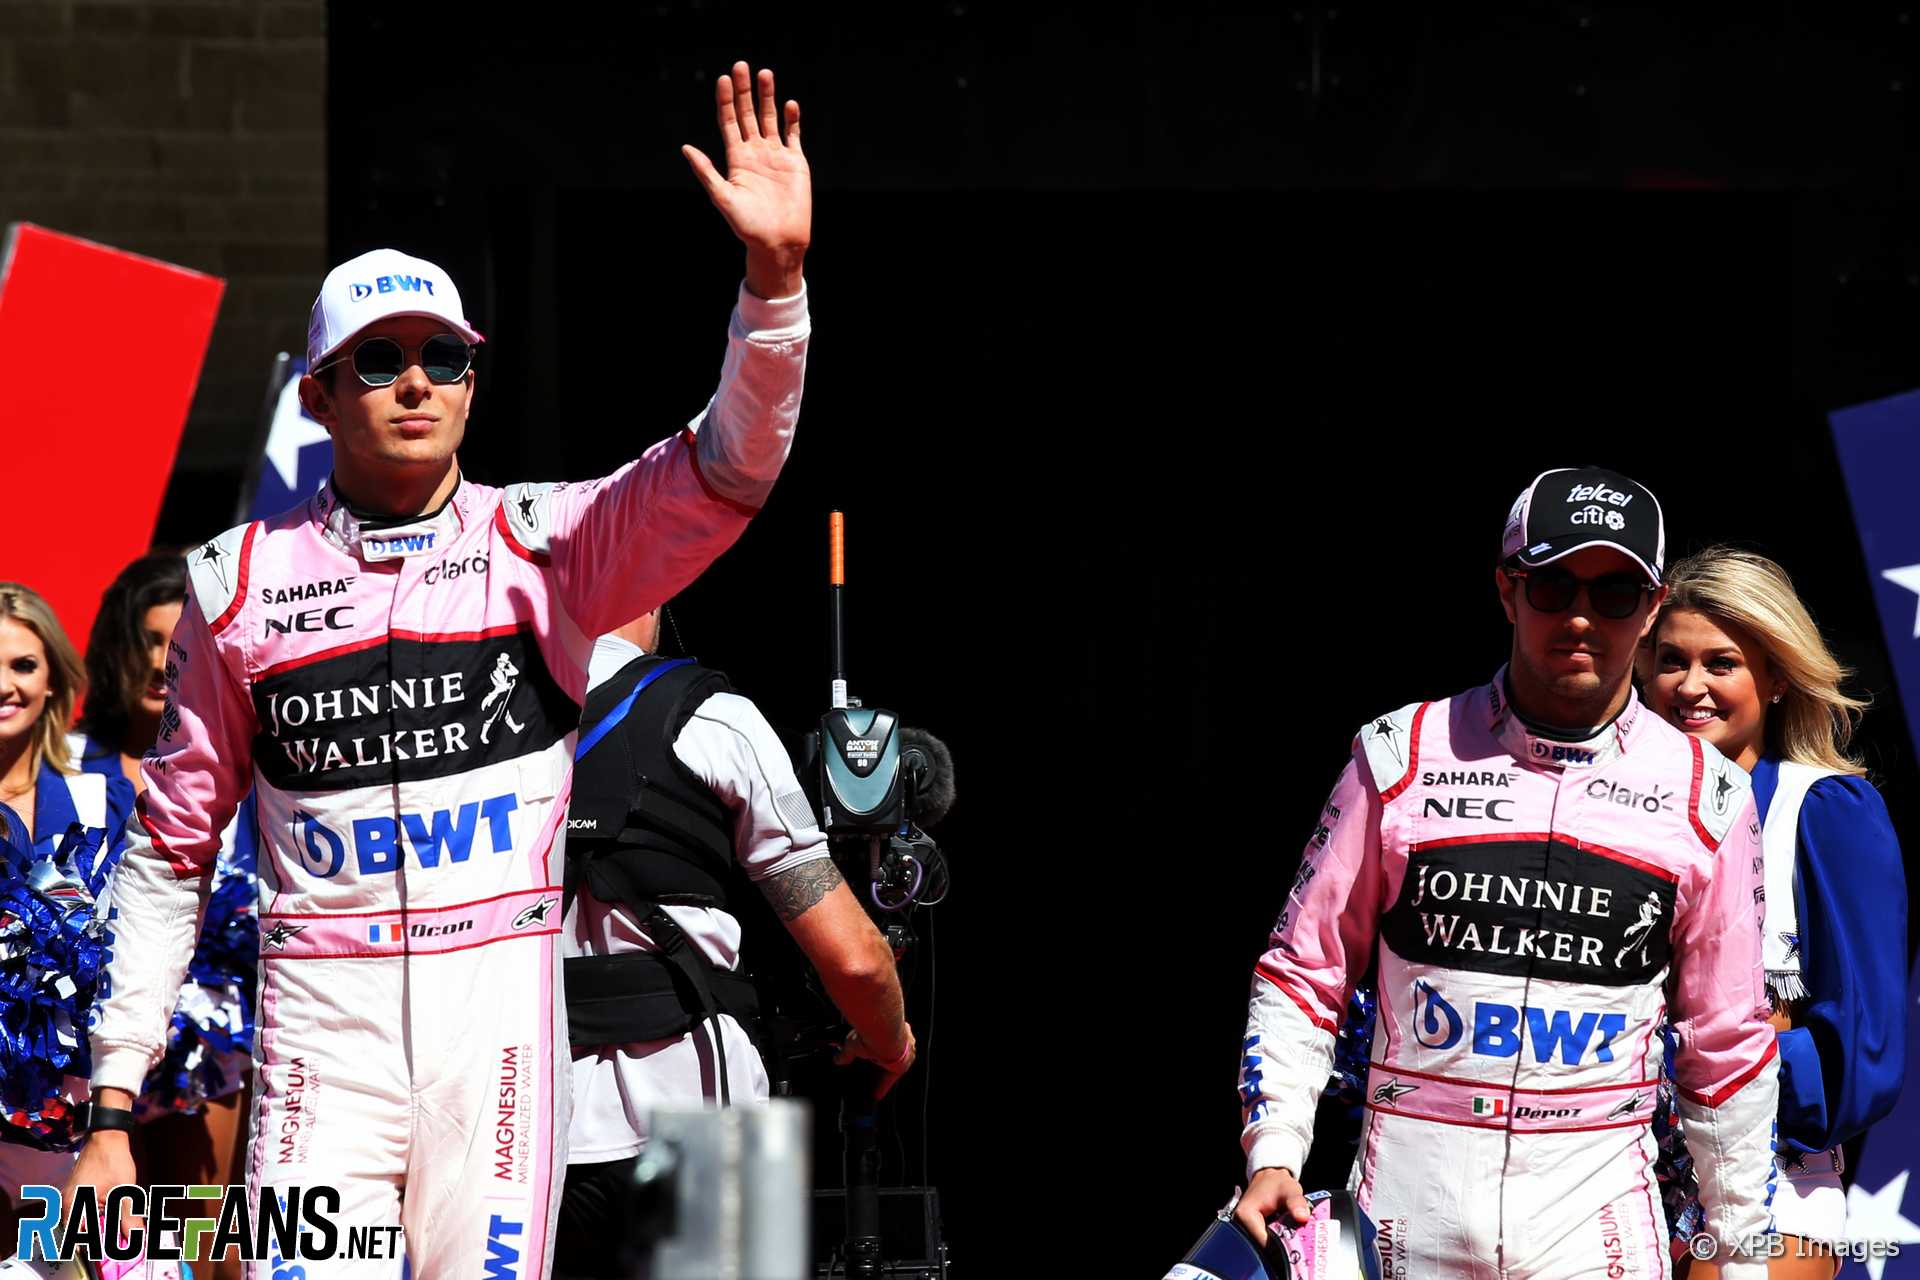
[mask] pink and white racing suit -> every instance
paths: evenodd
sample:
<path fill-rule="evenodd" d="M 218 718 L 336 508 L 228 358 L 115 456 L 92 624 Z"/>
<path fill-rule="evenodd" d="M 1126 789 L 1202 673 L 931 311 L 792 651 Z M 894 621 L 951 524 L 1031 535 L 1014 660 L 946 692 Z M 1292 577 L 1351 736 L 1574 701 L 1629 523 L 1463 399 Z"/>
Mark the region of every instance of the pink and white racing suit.
<path fill-rule="evenodd" d="M 1708 745 L 1643 712 L 1637 699 L 1590 741 L 1539 738 L 1504 704 L 1504 670 L 1491 685 L 1382 716 L 1366 727 L 1312 837 L 1255 979 L 1240 1075 L 1248 1168 L 1301 1168 L 1350 985 L 1374 962 L 1378 995 L 1364 1131 L 1350 1186 L 1376 1221 L 1382 1275 L 1401 1280 L 1460 1277 L 1542 1280 L 1668 1276 L 1668 1238 L 1652 1170 L 1657 1150 L 1649 1127 L 1663 1054 L 1658 1029 L 1670 1015 L 1678 1033 L 1678 1099 L 1715 1239 L 1743 1242 L 1769 1230 L 1777 1072 L 1761 963 L 1762 851 L 1747 775 Z M 1739 1257 L 1724 1267 L 1729 1280 L 1764 1277 L 1765 1261 Z"/>
<path fill-rule="evenodd" d="M 443 510 L 400 527 L 365 528 L 328 487 L 302 507 L 228 532 L 189 554 L 191 590 L 168 660 L 170 699 L 140 808 L 148 836 L 127 853 L 119 874 L 111 996 L 93 1033 L 94 1085 L 137 1089 L 163 1045 L 223 828 L 250 784 L 258 794 L 262 950 L 249 1184 L 276 1190 L 337 1186 L 345 1225 L 401 1225 L 414 1280 L 537 1280 L 547 1272 L 565 1159 L 570 1067 L 560 977 L 561 876 L 574 744 L 593 640 L 681 590 L 739 536 L 784 463 L 799 408 L 809 328 L 804 295 L 766 302 L 741 291 L 718 393 L 691 427 L 604 480 L 491 488 L 463 481 Z M 309 1278 L 397 1275 L 392 1258 L 304 1264 Z"/>

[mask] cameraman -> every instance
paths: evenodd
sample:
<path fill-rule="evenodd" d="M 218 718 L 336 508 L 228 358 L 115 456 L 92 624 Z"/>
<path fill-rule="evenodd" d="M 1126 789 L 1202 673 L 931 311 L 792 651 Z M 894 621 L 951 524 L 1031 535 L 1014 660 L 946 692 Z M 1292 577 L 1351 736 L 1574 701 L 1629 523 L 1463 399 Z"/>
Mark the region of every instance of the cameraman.
<path fill-rule="evenodd" d="M 767 1098 L 768 1078 L 749 1033 L 757 1010 L 750 983 L 739 975 L 740 925 L 725 908 L 729 863 L 737 858 L 819 974 L 833 1001 L 854 1029 L 837 1061 L 865 1058 L 880 1066 L 882 1095 L 912 1065 L 915 1049 L 891 950 L 840 875 L 784 750 L 760 712 L 716 671 L 656 656 L 658 609 L 595 641 L 569 820 L 566 914 L 563 929 L 574 1088 L 569 1157 L 556 1250 L 556 1276 L 608 1276 L 627 1217 L 620 1193 L 647 1138 L 647 1114 L 657 1104 L 706 1099 Z"/>

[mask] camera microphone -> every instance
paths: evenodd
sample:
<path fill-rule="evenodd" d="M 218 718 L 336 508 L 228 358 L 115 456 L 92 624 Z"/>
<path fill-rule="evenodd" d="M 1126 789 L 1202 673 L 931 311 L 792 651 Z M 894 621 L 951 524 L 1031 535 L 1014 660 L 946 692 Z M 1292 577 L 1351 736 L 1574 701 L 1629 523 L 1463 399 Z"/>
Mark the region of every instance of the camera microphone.
<path fill-rule="evenodd" d="M 900 768 L 907 780 L 907 816 L 921 826 L 930 827 L 942 820 L 952 808 L 956 797 L 953 757 L 945 743 L 929 732 L 915 727 L 903 726 L 901 730 Z"/>

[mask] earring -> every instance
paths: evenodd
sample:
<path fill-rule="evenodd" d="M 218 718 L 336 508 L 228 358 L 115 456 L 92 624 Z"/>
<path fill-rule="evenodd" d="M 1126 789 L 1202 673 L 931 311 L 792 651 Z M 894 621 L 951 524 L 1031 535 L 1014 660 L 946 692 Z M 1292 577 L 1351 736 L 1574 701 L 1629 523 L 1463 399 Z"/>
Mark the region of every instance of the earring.
<path fill-rule="evenodd" d="M 1780 703 L 1784 695 L 1781 693 L 1775 693 L 1770 700 L 1774 705 Z"/>

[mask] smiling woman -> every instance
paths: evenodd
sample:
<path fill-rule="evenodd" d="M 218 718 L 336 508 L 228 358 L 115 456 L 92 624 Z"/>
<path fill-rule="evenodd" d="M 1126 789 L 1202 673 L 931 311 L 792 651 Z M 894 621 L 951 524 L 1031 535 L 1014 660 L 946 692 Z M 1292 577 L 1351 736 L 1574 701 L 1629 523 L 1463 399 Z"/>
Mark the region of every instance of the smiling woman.
<path fill-rule="evenodd" d="M 84 868 L 61 864 L 69 878 L 86 883 L 100 902 L 110 893 L 108 874 L 125 844 L 124 830 L 133 806 L 134 790 L 124 777 L 84 773 L 76 769 L 67 735 L 71 714 L 86 682 L 82 664 L 52 610 L 37 593 L 17 583 L 0 583 L 0 801 L 14 809 L 31 829 L 34 854 L 48 858 L 59 848 L 73 824 L 104 831 L 99 848 L 105 852 L 91 863 L 97 877 Z M 32 1182 L 59 1184 L 75 1159 L 71 1152 L 45 1151 L 9 1142 L 0 1146 L 0 1192 Z M 16 1205 L 0 1204 L 0 1239 L 11 1239 L 17 1218 Z M 7 1057 L 8 1067 L 34 1073 L 45 1064 L 25 1053 Z M 72 1075 L 62 1087 L 75 1102 L 88 1097 L 86 1080 Z M 8 1098 L 21 1096 L 18 1077 L 6 1081 Z M 20 1009 L 7 1010 L 7 1026 L 21 1025 Z M 62 1060 L 54 1075 L 71 1065 Z"/>
<path fill-rule="evenodd" d="M 64 775 L 75 772 L 66 741 L 67 726 L 86 679 L 80 661 L 48 604 L 36 593 L 18 583 L 0 583 L 0 800 L 13 806 L 29 823 L 33 823 L 34 787 L 42 764 Z"/>
<path fill-rule="evenodd" d="M 1906 900 L 1901 857 L 1884 805 L 1849 746 L 1864 701 L 1843 691 L 1848 670 L 1834 657 L 1781 566 L 1756 554 L 1718 546 L 1675 563 L 1668 578 L 1670 593 L 1636 662 L 1650 708 L 1685 732 L 1704 739 L 1751 772 L 1763 836 L 1766 890 L 1765 960 L 1775 1025 L 1780 1034 L 1779 1188 L 1773 1202 L 1776 1229 L 1812 1246 L 1790 1246 L 1768 1264 L 1771 1280 L 1825 1280 L 1841 1261 L 1832 1244 L 1845 1238 L 1846 1204 L 1838 1148 L 1891 1109 L 1904 1073 L 1902 1031 Z M 1678 1236 L 1691 1218 L 1683 1198 L 1667 1207 Z"/>

